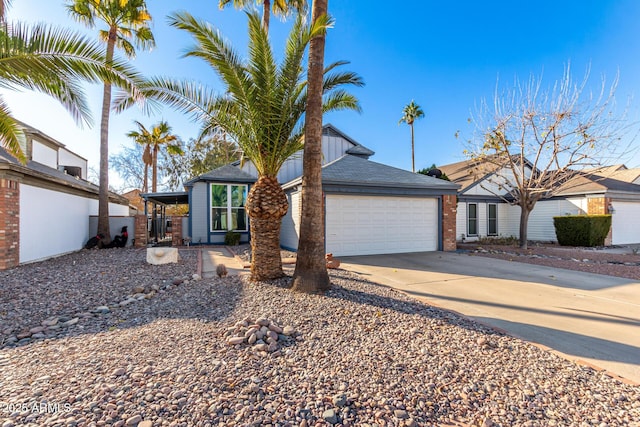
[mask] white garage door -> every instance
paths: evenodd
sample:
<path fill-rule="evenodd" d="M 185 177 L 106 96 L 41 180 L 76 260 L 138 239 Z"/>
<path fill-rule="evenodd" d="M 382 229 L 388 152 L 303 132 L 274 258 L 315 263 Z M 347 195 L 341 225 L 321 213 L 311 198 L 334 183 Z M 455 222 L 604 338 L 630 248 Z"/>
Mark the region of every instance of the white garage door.
<path fill-rule="evenodd" d="M 326 240 L 327 252 L 339 256 L 431 251 L 438 250 L 438 239 L 437 198 L 417 198 L 327 195 L 326 200 Z"/>
<path fill-rule="evenodd" d="M 612 244 L 616 245 L 640 243 L 640 227 L 638 227 L 638 220 L 640 217 L 640 202 L 624 202 L 614 201 L 612 204 L 615 212 L 612 215 Z"/>

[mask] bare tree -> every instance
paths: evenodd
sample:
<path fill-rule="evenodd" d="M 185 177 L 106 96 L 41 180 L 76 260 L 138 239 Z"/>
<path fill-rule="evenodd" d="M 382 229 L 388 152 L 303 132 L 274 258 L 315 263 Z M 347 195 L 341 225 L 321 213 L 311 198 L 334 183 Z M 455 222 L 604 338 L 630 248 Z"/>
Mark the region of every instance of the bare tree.
<path fill-rule="evenodd" d="M 136 144 L 131 147 L 125 147 L 117 154 L 110 156 L 109 161 L 110 169 L 116 171 L 123 182 L 122 186 L 126 191 L 134 189 L 141 189 L 143 193 L 149 190 L 145 187 L 146 175 L 146 165 L 143 160 L 143 154 L 145 147 L 139 144 Z"/>
<path fill-rule="evenodd" d="M 488 177 L 482 181 L 481 187 L 509 203 L 521 207 L 519 242 L 521 248 L 527 248 L 527 228 L 529 215 L 538 201 L 555 195 L 560 187 L 568 181 L 578 170 L 598 165 L 610 158 L 614 153 L 619 154 L 620 141 L 627 126 L 624 121 L 624 115 L 616 114 L 614 96 L 617 85 L 617 77 L 610 85 L 603 79 L 596 93 L 588 89 L 589 71 L 585 73 L 584 79 L 576 83 L 572 78 L 568 65 L 561 79 L 549 88 L 542 87 L 542 78 L 531 77 L 526 83 L 515 80 L 513 87 L 500 94 L 497 88 L 492 109 L 485 102 L 472 120 L 475 127 L 475 137 L 466 144 L 465 154 L 474 161 L 474 169 L 471 173 Z"/>

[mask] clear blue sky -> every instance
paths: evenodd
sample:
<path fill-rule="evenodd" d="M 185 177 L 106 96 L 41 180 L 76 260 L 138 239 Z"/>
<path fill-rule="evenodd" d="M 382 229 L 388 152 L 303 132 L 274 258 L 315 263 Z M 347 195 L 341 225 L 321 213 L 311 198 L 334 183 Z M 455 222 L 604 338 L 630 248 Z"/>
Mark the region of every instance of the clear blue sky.
<path fill-rule="evenodd" d="M 629 104 L 628 121 L 637 123 L 640 116 L 640 0 L 539 0 L 535 2 L 516 2 L 512 0 L 466 1 L 431 1 L 419 0 L 396 3 L 357 0 L 329 0 L 329 9 L 336 23 L 327 36 L 326 61 L 349 60 L 348 68 L 364 77 L 366 87 L 352 91 L 361 99 L 363 113 L 343 112 L 327 115 L 325 119 L 376 153 L 372 160 L 411 170 L 409 127 L 397 124 L 403 107 L 413 99 L 423 108 L 427 116 L 416 123 L 416 168 L 462 160 L 463 140 L 473 132 L 467 120 L 481 99 L 491 99 L 498 79 L 505 84 L 517 77 L 544 74 L 544 82 L 550 83 L 559 78 L 565 65 L 570 61 L 574 77 L 581 79 L 587 67 L 591 67 L 591 83 L 598 85 L 602 76 L 610 80 L 619 72 L 619 82 L 616 98 L 620 105 Z M 194 59 L 180 59 L 181 52 L 192 43 L 187 35 L 167 26 L 165 17 L 172 11 L 183 9 L 214 24 L 235 46 L 244 50 L 246 45 L 246 16 L 231 8 L 219 11 L 216 0 L 149 0 L 157 49 L 140 53 L 133 63 L 145 74 L 170 76 L 197 80 L 221 88 L 209 66 Z M 88 159 L 91 166 L 98 168 L 98 136 L 101 93 L 100 86 L 91 86 L 88 91 L 95 120 L 93 129 L 80 130 L 60 106 L 41 95 L 2 91 L 16 117 L 54 137 Z M 135 108 L 123 114 L 112 116 L 110 131 L 110 153 L 117 153 L 123 145 L 132 143 L 124 134 L 135 127 L 132 122 L 135 118 L 149 127 L 163 118 L 168 121 L 177 135 L 186 140 L 197 135 L 198 127 L 183 116 L 168 109 L 151 117 L 144 116 Z M 88 31 L 68 17 L 61 0 L 17 0 L 9 12 L 9 20 L 42 21 Z M 279 53 L 289 25 L 272 18 L 271 37 Z M 631 167 L 640 166 L 640 155 L 623 160 Z M 461 139 L 455 139 L 456 130 L 461 132 Z"/>

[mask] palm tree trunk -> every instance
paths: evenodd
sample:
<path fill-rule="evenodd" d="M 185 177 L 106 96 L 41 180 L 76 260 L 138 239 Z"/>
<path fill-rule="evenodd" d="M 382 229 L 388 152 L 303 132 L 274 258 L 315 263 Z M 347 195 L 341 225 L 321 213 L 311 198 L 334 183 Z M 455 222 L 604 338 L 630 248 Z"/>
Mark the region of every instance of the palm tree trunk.
<path fill-rule="evenodd" d="M 145 163 L 144 170 L 144 179 L 142 189 L 143 194 L 148 192 L 148 164 Z"/>
<path fill-rule="evenodd" d="M 105 80 L 103 88 L 103 97 L 101 117 L 100 140 L 100 170 L 99 185 L 98 226 L 97 231 L 105 236 L 106 243 L 110 243 L 111 239 L 109 221 L 109 190 L 108 173 L 109 169 L 108 162 L 108 139 L 110 112 L 111 96 L 111 83 Z M 106 61 L 108 65 L 112 62 L 116 38 L 116 33 L 113 27 L 109 32 L 109 36 L 107 44 Z"/>
<path fill-rule="evenodd" d="M 153 147 L 152 162 L 152 191 L 153 193 L 157 192 L 157 163 L 158 151 L 158 147 L 157 145 Z"/>
<path fill-rule="evenodd" d="M 280 238 L 281 220 L 288 210 L 288 201 L 276 177 L 262 176 L 251 189 L 247 198 L 246 207 L 250 220 L 252 254 L 251 275 L 253 280 L 260 281 L 278 278 L 283 276 L 282 264 L 279 244 Z"/>
<path fill-rule="evenodd" d="M 264 0 L 263 4 L 263 8 L 262 25 L 266 33 L 268 34 L 269 30 L 270 22 L 270 12 L 271 4 L 270 0 Z"/>
<path fill-rule="evenodd" d="M 411 130 L 411 142 L 412 162 L 412 172 L 415 172 L 415 165 L 414 146 L 414 131 L 413 122 L 410 126 Z"/>
<path fill-rule="evenodd" d="M 330 281 L 326 267 L 325 254 L 325 232 L 321 166 L 322 160 L 322 92 L 325 37 L 324 33 L 311 40 L 309 51 L 308 91 L 307 109 L 305 119 L 305 138 L 303 158 L 302 207 L 298 253 L 293 281 L 293 290 L 307 292 L 317 292 L 326 290 L 330 288 Z M 314 0 L 313 4 L 312 17 L 313 22 L 327 13 L 328 0 Z"/>

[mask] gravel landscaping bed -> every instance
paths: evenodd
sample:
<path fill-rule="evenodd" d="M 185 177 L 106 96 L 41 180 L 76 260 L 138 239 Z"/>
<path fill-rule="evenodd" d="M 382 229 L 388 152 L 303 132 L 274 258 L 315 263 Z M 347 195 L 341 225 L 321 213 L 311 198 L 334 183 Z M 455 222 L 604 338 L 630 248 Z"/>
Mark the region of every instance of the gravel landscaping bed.
<path fill-rule="evenodd" d="M 526 251 L 516 246 L 502 245 L 491 245 L 468 243 L 458 245 L 458 250 L 467 251 L 475 255 L 506 260 L 548 266 L 586 272 L 640 280 L 640 254 L 626 253 L 612 253 L 597 249 L 589 248 L 582 248 L 562 247 L 555 245 L 530 246 Z"/>
<path fill-rule="evenodd" d="M 15 282 L 28 282 L 41 269 L 57 271 L 49 280 L 56 292 L 28 292 L 8 293 L 0 286 L 3 319 L 24 319 L 24 314 L 12 315 L 12 304 L 38 314 L 29 325 L 55 314 L 45 307 L 63 307 L 60 312 L 89 310 L 96 304 L 127 300 L 132 287 L 163 284 L 154 295 L 83 318 L 53 336 L 0 347 L 0 426 L 220 426 L 425 426 L 448 425 L 500 426 L 640 426 L 640 387 L 624 384 L 600 372 L 575 364 L 525 342 L 501 334 L 442 309 L 432 307 L 343 270 L 331 270 L 333 288 L 323 296 L 291 293 L 289 277 L 270 283 L 250 283 L 243 276 L 200 280 L 191 278 L 195 270 L 195 252 L 181 252 L 183 262 L 170 266 L 146 266 L 142 251 L 109 251 L 110 261 L 103 265 L 96 255 L 87 251 L 48 261 L 0 273 L 3 286 L 7 276 Z M 121 292 L 112 289 L 108 297 L 92 292 L 97 265 L 128 279 L 111 279 Z"/>

